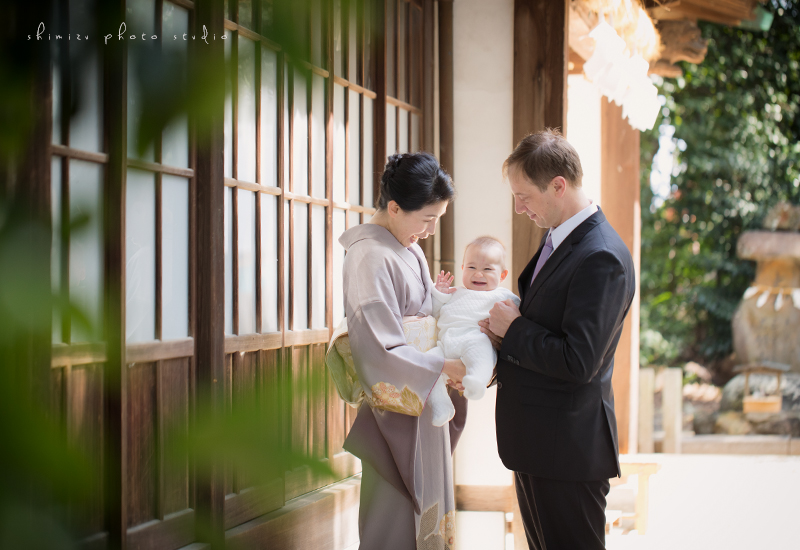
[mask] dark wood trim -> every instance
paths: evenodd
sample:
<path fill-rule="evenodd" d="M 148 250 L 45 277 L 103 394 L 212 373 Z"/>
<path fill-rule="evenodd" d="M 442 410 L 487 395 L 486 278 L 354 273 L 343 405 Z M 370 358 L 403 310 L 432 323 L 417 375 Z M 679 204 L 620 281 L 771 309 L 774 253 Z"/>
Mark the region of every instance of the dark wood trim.
<path fill-rule="evenodd" d="M 163 173 L 190 178 L 194 176 L 194 170 L 185 168 L 172 167 L 167 165 L 164 165 L 159 162 L 149 162 L 131 158 L 127 158 L 127 166 L 133 168 L 154 172 L 159 174 Z"/>
<path fill-rule="evenodd" d="M 453 65 L 453 2 L 449 0 L 438 0 L 438 42 L 440 124 L 440 163 L 445 170 L 452 175 L 454 170 L 454 96 Z M 443 271 L 455 273 L 454 222 L 454 206 L 452 202 L 440 220 L 441 228 L 440 266 Z"/>
<path fill-rule="evenodd" d="M 255 312 L 256 316 L 255 333 L 262 333 L 262 296 L 264 291 L 262 287 L 262 226 L 261 197 L 257 192 L 254 197 L 255 203 L 255 221 L 254 225 L 255 237 Z M 262 65 L 262 49 L 257 42 L 255 60 L 255 80 L 256 88 L 255 92 L 256 116 L 256 162 L 255 167 L 256 181 L 262 185 L 261 149 L 263 132 L 261 124 L 262 117 L 261 107 L 262 99 L 261 95 L 262 83 L 261 69 Z M 261 8 L 257 1 L 254 7 L 258 13 L 255 28 L 261 31 Z"/>
<path fill-rule="evenodd" d="M 277 183 L 282 193 L 288 184 L 285 180 L 286 144 L 284 139 L 285 119 L 285 81 L 285 56 L 281 52 L 277 56 L 277 127 Z M 285 226 L 284 201 L 280 199 L 277 203 L 278 233 L 278 274 L 278 325 L 281 332 L 286 331 L 285 314 L 285 287 L 286 283 L 284 274 L 285 250 L 284 242 L 285 236 Z"/>
<path fill-rule="evenodd" d="M 66 146 L 55 144 L 48 144 L 51 154 L 68 158 L 73 159 L 104 164 L 108 162 L 109 154 L 84 151 Z M 65 142 L 68 138 L 64 138 Z"/>
<path fill-rule="evenodd" d="M 86 364 L 103 363 L 107 362 L 106 345 L 103 341 L 98 343 L 64 344 L 56 344 L 52 346 L 51 355 L 51 367 L 75 366 Z"/>
<path fill-rule="evenodd" d="M 422 115 L 422 110 L 419 108 L 414 106 L 409 103 L 400 100 L 393 97 L 387 96 L 386 100 L 388 104 L 394 105 L 400 109 L 397 110 L 402 110 L 410 112 L 418 115 Z"/>
<path fill-rule="evenodd" d="M 239 34 L 244 37 L 261 43 L 276 52 L 282 51 L 281 46 L 268 38 L 250 29 L 239 25 L 235 22 L 225 19 L 224 24 L 224 29 L 232 31 Z"/>
<path fill-rule="evenodd" d="M 289 502 L 283 507 L 271 513 L 231 529 L 226 534 L 226 541 L 231 548 L 295 548 L 299 545 L 305 548 L 346 548 L 357 543 L 358 502 L 361 482 L 359 478 L 352 478 L 330 487 L 324 488 L 302 496 Z M 302 539 L 298 539 L 298 533 L 302 533 Z"/>
<path fill-rule="evenodd" d="M 613 103 L 601 101 L 601 194 L 600 201 L 608 221 L 624 241 L 632 256 L 636 272 L 637 286 L 639 280 L 641 245 L 640 165 L 640 132 L 631 127 L 622 115 L 622 108 Z M 615 354 L 615 366 L 612 379 L 617 424 L 619 453 L 628 453 L 636 450 L 637 434 L 631 429 L 632 417 L 637 412 L 632 399 L 638 397 L 637 383 L 639 362 L 638 346 L 631 345 L 639 342 L 639 295 L 638 290 L 624 323 Z"/>
<path fill-rule="evenodd" d="M 104 390 L 103 446 L 104 482 L 104 527 L 108 535 L 108 548 L 123 550 L 127 549 L 128 495 L 128 431 L 127 408 L 126 330 L 125 326 L 126 312 L 126 249 L 125 245 L 127 148 L 127 41 L 113 41 L 101 49 L 103 61 L 103 111 L 104 149 L 108 154 L 105 176 L 104 203 L 104 232 L 105 236 L 104 281 L 106 295 L 104 313 L 106 360 L 103 378 Z M 111 20 L 124 20 L 124 5 L 119 2 L 108 6 L 106 14 Z"/>
<path fill-rule="evenodd" d="M 224 301 L 225 297 L 224 276 L 224 137 L 223 133 L 225 101 L 224 88 L 220 86 L 207 89 L 207 135 L 198 136 L 197 172 L 196 176 L 197 190 L 197 289 L 195 356 L 196 366 L 197 404 L 203 411 L 215 415 L 223 415 L 225 410 L 224 379 Z M 222 464 L 212 464 L 203 477 L 196 481 L 197 523 L 205 528 L 197 534 L 215 550 L 224 548 L 224 473 Z M 215 0 L 196 0 L 195 30 L 205 25 L 210 33 L 222 36 L 224 30 L 224 4 Z M 224 44 L 220 39 L 209 44 L 195 45 L 194 52 L 198 64 L 215 74 L 225 74 Z"/>
<path fill-rule="evenodd" d="M 325 244 L 326 262 L 325 274 L 326 278 L 325 320 L 329 339 L 333 332 L 333 234 L 333 169 L 334 137 L 333 108 L 334 78 L 328 78 L 325 82 L 325 153 L 326 157 L 325 172 L 326 198 L 329 204 L 326 208 Z M 325 17 L 323 18 L 324 40 L 326 47 L 326 63 L 328 67 L 333 67 L 333 18 L 331 14 L 331 2 L 326 2 Z M 331 456 L 332 442 L 330 436 L 336 424 L 336 418 L 330 414 L 330 405 L 326 403 L 326 431 L 328 435 L 326 445 L 326 456 Z"/>
<path fill-rule="evenodd" d="M 187 338 L 183 339 L 162 342 L 158 341 L 126 345 L 126 360 L 128 365 L 139 363 L 150 362 L 189 357 L 193 355 L 195 347 L 194 338 Z"/>
<path fill-rule="evenodd" d="M 514 19 L 514 53 L 513 130 L 513 141 L 515 145 L 528 134 L 550 128 L 566 129 L 569 19 L 569 0 L 515 0 Z M 512 214 L 512 263 L 511 278 L 515 281 L 537 249 L 545 230 L 541 229 L 525 216 Z"/>
<path fill-rule="evenodd" d="M 359 85 L 349 81 L 337 75 L 333 79 L 335 84 L 341 85 L 343 87 L 348 88 L 356 92 L 372 99 L 376 99 L 377 94 Z"/>
<path fill-rule="evenodd" d="M 227 495 L 225 500 L 226 516 L 225 526 L 226 530 L 281 507 L 284 503 L 283 497 L 283 478 L 278 478 L 263 486 L 246 488 L 234 494 Z"/>
<path fill-rule="evenodd" d="M 229 336 L 225 338 L 225 352 L 226 354 L 275 349 L 282 347 L 284 338 L 282 332 L 270 332 L 272 333 L 238 335 L 234 336 Z"/>
<path fill-rule="evenodd" d="M 387 72 L 386 67 L 387 45 L 387 22 L 385 13 L 386 0 L 374 3 L 374 24 L 375 34 L 374 39 L 375 73 L 375 85 L 376 99 L 373 112 L 374 124 L 374 161 L 373 196 L 376 202 L 379 196 L 380 178 L 387 158 L 386 139 Z"/>
<path fill-rule="evenodd" d="M 176 513 L 168 515 L 161 520 L 155 519 L 127 530 L 127 538 L 128 548 L 132 550 L 149 550 L 155 548 L 178 548 L 186 545 L 194 541 L 195 523 L 195 510 L 187 509 Z"/>

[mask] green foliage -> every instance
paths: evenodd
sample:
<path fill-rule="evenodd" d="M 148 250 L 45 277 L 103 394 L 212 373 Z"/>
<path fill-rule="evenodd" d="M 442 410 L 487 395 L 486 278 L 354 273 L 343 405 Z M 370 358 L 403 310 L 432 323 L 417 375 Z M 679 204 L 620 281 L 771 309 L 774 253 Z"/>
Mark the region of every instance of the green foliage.
<path fill-rule="evenodd" d="M 759 228 L 766 211 L 780 201 L 800 203 L 800 4 L 797 0 L 773 0 L 765 6 L 776 15 L 768 33 L 701 23 L 702 34 L 708 41 L 708 53 L 702 65 L 683 63 L 684 77 L 665 80 L 659 88 L 667 101 L 659 124 L 672 125 L 680 148 L 670 194 L 662 204 L 653 201 L 649 172 L 657 145 L 658 129 L 642 134 L 641 162 L 642 170 L 642 364 L 667 364 L 692 359 L 708 365 L 732 352 L 731 319 L 743 293 L 754 276 L 754 263 L 736 258 L 736 243 L 743 231 Z"/>

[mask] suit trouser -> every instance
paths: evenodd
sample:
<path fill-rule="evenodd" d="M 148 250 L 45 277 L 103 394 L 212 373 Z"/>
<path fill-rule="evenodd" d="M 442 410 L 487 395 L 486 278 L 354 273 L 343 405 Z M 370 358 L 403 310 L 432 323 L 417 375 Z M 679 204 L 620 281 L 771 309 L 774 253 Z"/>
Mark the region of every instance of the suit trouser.
<path fill-rule="evenodd" d="M 592 550 L 605 548 L 605 517 L 606 497 L 610 488 L 609 480 L 581 482 L 554 480 L 537 477 L 515 471 L 515 483 L 517 496 L 529 546 L 533 550 Z"/>

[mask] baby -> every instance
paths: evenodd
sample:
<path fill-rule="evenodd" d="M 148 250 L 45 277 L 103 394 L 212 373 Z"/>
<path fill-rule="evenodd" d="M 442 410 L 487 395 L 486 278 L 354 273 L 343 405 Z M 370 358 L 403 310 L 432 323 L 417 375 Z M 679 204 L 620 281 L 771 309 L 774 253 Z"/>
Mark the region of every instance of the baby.
<path fill-rule="evenodd" d="M 433 315 L 437 317 L 438 333 L 437 347 L 427 352 L 449 359 L 460 358 L 466 367 L 466 374 L 463 379 L 464 395 L 470 399 L 479 399 L 484 395 L 496 362 L 496 353 L 488 336 L 481 332 L 478 321 L 489 317 L 489 311 L 496 302 L 509 299 L 519 306 L 520 301 L 511 291 L 497 286 L 506 278 L 508 271 L 505 266 L 505 249 L 501 242 L 491 237 L 481 237 L 466 245 L 463 261 L 463 287 L 451 288 L 453 277 L 448 273 L 441 272 L 432 291 L 433 305 Z M 455 412 L 446 387 L 447 376 L 442 375 L 432 391 L 428 400 L 433 412 L 433 425 L 442 426 L 452 418 Z"/>

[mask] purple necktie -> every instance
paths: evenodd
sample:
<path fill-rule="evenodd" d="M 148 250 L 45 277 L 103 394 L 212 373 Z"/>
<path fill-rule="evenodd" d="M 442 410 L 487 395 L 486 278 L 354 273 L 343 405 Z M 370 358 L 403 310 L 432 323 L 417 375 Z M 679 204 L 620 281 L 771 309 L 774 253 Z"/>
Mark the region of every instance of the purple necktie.
<path fill-rule="evenodd" d="M 534 273 L 531 279 L 531 285 L 547 260 L 551 254 L 553 250 L 552 239 L 549 233 L 542 251 L 535 267 Z"/>

